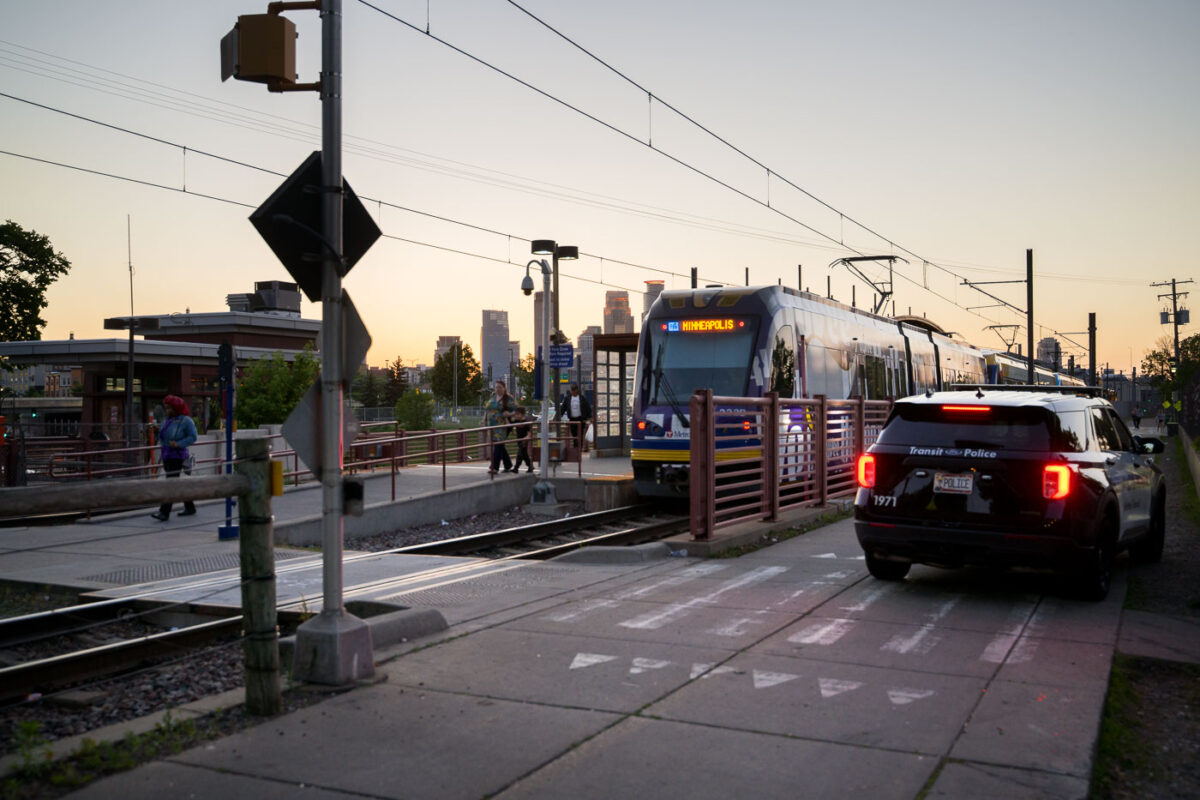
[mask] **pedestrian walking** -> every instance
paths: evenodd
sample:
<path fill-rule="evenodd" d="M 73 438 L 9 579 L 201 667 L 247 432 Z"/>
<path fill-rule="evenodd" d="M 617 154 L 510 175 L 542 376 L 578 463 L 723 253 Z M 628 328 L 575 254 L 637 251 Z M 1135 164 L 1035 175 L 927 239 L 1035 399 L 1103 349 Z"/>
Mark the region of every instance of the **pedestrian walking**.
<path fill-rule="evenodd" d="M 487 426 L 499 426 L 508 424 L 515 411 L 515 403 L 509 394 L 504 381 L 496 381 L 494 394 L 485 407 L 485 421 Z M 505 441 L 510 433 L 508 428 L 490 431 L 493 443 L 493 450 L 489 474 L 496 474 L 499 470 L 500 464 L 503 463 L 505 472 L 512 473 L 516 471 L 513 467 L 511 458 L 506 450 Z"/>
<path fill-rule="evenodd" d="M 579 384 L 575 383 L 570 385 L 570 393 L 562 398 L 558 411 L 558 419 L 565 417 L 571 422 L 570 429 L 570 435 L 573 442 L 582 449 L 582 441 L 586 423 L 592 418 L 592 408 L 586 397 L 581 393 Z"/>
<path fill-rule="evenodd" d="M 1136 409 L 1131 412 L 1132 423 L 1135 430 L 1140 427 L 1141 416 L 1141 412 Z"/>
<path fill-rule="evenodd" d="M 180 396 L 168 395 L 163 402 L 166 409 L 166 419 L 159 433 L 161 449 L 161 461 L 166 478 L 177 478 L 188 463 L 190 458 L 189 448 L 198 438 L 197 431 L 186 402 Z M 164 502 L 152 517 L 160 521 L 167 521 L 172 507 L 172 502 Z M 194 502 L 190 500 L 184 500 L 184 508 L 178 516 L 188 516 L 196 513 Z"/>
<path fill-rule="evenodd" d="M 1162 411 L 1159 411 L 1157 414 L 1156 424 L 1157 422 L 1157 430 L 1160 432 L 1164 430 L 1164 415 Z"/>
<path fill-rule="evenodd" d="M 517 451 L 517 456 L 514 466 L 514 471 L 519 472 L 522 463 L 527 464 L 527 472 L 531 473 L 534 471 L 531 460 L 530 451 L 532 424 L 527 417 L 527 409 L 523 406 L 517 406 L 513 420 L 516 424 L 515 431 Z"/>

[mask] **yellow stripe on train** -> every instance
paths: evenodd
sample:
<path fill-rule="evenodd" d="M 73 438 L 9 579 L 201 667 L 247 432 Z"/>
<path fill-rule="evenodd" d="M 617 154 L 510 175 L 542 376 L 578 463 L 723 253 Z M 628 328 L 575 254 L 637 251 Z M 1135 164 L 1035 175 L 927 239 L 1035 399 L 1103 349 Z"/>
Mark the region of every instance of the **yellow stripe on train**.
<path fill-rule="evenodd" d="M 686 450 L 672 450 L 644 449 L 632 448 L 631 453 L 631 461 L 648 461 L 664 463 L 685 464 L 690 462 L 690 452 Z M 748 448 L 746 449 L 724 450 L 718 451 L 715 456 L 717 461 L 726 461 L 747 458 L 761 458 L 761 448 Z"/>

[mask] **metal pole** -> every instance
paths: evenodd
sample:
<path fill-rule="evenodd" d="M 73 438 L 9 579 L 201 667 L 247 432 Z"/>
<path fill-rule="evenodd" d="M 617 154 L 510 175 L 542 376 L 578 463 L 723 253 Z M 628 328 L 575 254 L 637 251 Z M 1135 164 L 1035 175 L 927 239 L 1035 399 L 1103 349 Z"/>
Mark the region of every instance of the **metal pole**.
<path fill-rule="evenodd" d="M 342 437 L 342 390 L 340 377 L 341 333 L 341 281 L 338 262 L 342 252 L 342 215 L 343 207 L 341 157 L 341 1 L 324 3 L 322 12 L 323 52 L 322 79 L 322 214 L 325 237 L 336 253 L 325 252 L 323 260 L 323 311 L 321 384 L 322 448 L 321 457 L 323 502 L 322 539 L 324 554 L 323 590 L 325 611 L 342 612 L 342 499 L 340 493 L 343 446 Z"/>
<path fill-rule="evenodd" d="M 1027 265 L 1026 272 L 1027 294 L 1027 348 L 1029 384 L 1036 384 L 1035 369 L 1034 324 L 1033 262 L 1032 249 L 1027 249 Z"/>
<path fill-rule="evenodd" d="M 342 0 L 323 0 L 321 7 L 322 31 L 322 227 L 327 246 L 323 251 L 322 330 L 320 457 L 322 492 L 323 602 L 321 613 L 298 628 L 293 672 L 297 679 L 330 685 L 346 685 L 375 674 L 370 630 L 364 622 L 346 613 L 343 604 L 343 530 L 342 526 L 343 388 L 341 377 L 342 343 L 342 296 L 340 266 L 343 243 L 343 185 L 341 163 L 342 35 Z"/>
<path fill-rule="evenodd" d="M 548 477 L 549 447 L 549 420 L 551 411 L 549 349 L 549 330 L 551 322 L 551 314 L 549 304 L 543 301 L 542 347 L 543 357 L 542 379 L 543 383 L 542 400 L 542 412 L 540 420 L 540 470 L 539 479 L 532 490 L 531 504 L 553 505 L 557 504 L 556 492 Z M 541 259 L 540 263 L 543 275 L 543 297 L 551 291 L 552 270 L 547 260 Z"/>
<path fill-rule="evenodd" d="M 125 432 L 126 446 L 133 446 L 132 436 L 134 431 L 133 408 L 133 391 L 135 359 L 134 330 L 135 326 L 134 313 L 134 295 L 133 272 L 131 253 L 131 217 L 127 213 L 127 251 L 130 287 L 130 308 L 127 376 L 125 398 Z"/>
<path fill-rule="evenodd" d="M 553 292 L 552 296 L 553 310 L 553 344 L 558 344 L 559 340 L 558 336 L 560 323 L 559 310 L 559 266 L 558 247 L 556 243 L 552 257 L 553 271 Z M 560 385 L 556 371 L 552 382 L 554 407 L 556 410 L 559 398 Z M 546 349 L 547 363 L 549 365 L 549 349 Z"/>
<path fill-rule="evenodd" d="M 1088 318 L 1089 356 L 1089 376 L 1088 385 L 1093 386 L 1097 386 L 1096 363 L 1096 316 L 1095 312 L 1089 312 Z"/>

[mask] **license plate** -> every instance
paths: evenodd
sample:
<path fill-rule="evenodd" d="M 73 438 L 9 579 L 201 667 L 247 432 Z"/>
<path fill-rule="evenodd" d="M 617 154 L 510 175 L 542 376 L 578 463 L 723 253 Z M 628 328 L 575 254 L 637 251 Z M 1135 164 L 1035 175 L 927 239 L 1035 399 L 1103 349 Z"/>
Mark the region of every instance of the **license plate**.
<path fill-rule="evenodd" d="M 970 494 L 973 489 L 973 473 L 964 473 L 958 474 L 937 472 L 934 477 L 933 491 L 937 493 L 960 494 Z"/>

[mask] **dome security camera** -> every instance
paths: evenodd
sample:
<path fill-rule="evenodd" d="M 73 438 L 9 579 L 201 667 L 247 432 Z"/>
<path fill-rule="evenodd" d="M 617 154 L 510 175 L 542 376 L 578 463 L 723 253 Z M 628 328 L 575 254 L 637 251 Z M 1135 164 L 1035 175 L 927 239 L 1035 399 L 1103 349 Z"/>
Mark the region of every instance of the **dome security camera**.
<path fill-rule="evenodd" d="M 524 278 L 521 284 L 521 289 L 526 296 L 532 295 L 535 287 L 534 282 L 531 276 L 527 274 Z"/>

